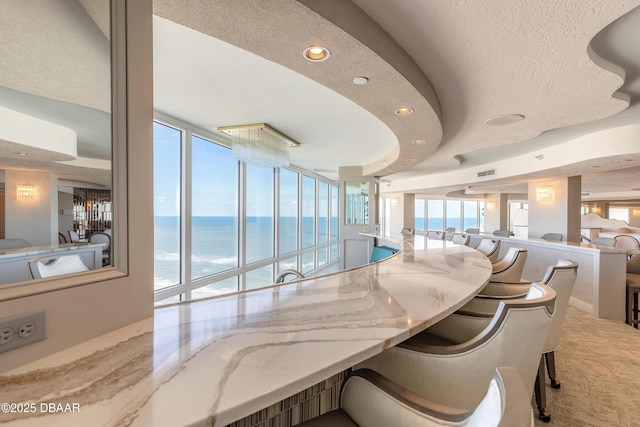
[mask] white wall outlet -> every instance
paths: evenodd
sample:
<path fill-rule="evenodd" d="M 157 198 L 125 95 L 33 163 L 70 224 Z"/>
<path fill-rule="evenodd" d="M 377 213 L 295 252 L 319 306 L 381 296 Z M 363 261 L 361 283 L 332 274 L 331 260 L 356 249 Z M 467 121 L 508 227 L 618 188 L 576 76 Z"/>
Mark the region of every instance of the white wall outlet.
<path fill-rule="evenodd" d="M 0 353 L 12 350 L 27 345 L 46 339 L 46 316 L 45 311 L 37 311 L 4 318 L 0 318 Z"/>

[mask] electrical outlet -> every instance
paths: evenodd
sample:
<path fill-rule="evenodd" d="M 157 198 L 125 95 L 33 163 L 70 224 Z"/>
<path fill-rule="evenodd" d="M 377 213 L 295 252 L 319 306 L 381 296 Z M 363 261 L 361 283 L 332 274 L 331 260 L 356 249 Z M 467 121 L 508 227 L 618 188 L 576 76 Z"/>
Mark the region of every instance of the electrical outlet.
<path fill-rule="evenodd" d="M 46 316 L 45 311 L 37 311 L 13 316 L 0 319 L 0 353 L 8 351 L 46 339 Z"/>

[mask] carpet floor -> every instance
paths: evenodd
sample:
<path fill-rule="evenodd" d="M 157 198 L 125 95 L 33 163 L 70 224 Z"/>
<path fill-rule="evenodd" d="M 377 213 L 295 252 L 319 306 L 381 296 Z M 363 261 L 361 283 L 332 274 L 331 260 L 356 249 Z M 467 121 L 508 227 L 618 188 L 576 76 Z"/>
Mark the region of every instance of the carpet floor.
<path fill-rule="evenodd" d="M 563 328 L 562 341 L 555 353 L 557 378 L 562 384 L 560 389 L 552 389 L 546 379 L 547 408 L 551 415 L 551 421 L 546 423 L 536 418 L 535 426 L 601 426 L 640 426 L 640 331 L 621 322 L 599 319 L 569 305 Z"/>

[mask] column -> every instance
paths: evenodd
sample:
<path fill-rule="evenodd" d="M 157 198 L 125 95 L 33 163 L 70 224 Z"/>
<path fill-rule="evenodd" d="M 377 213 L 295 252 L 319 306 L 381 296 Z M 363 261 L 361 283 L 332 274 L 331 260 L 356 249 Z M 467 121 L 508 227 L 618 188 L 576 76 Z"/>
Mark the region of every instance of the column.
<path fill-rule="evenodd" d="M 499 193 L 493 193 L 491 194 L 486 194 L 484 201 L 484 232 L 491 233 L 496 230 L 507 230 L 509 225 L 508 216 L 508 195 Z"/>
<path fill-rule="evenodd" d="M 529 238 L 540 238 L 543 234 L 551 232 L 556 233 L 562 233 L 564 241 L 580 243 L 581 213 L 580 209 L 581 203 L 581 176 L 572 177 L 541 181 L 530 182 L 528 189 L 529 217 Z"/>
<path fill-rule="evenodd" d="M 29 241 L 33 246 L 58 244 L 58 180 L 55 174 L 48 172 L 40 172 L 17 170 L 5 170 L 5 209 L 6 213 L 5 226 L 5 238 L 19 238 Z M 35 192 L 32 198 L 26 199 L 17 199 L 17 193 L 18 185 L 26 185 L 35 186 Z"/>

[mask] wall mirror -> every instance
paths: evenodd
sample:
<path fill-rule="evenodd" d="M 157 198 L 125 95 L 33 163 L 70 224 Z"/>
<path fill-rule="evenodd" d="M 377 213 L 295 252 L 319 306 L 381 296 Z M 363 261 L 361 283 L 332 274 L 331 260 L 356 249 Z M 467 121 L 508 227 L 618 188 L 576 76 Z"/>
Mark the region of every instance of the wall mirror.
<path fill-rule="evenodd" d="M 345 207 L 346 211 L 345 220 L 347 225 L 367 225 L 369 221 L 369 182 L 365 181 L 345 182 Z"/>
<path fill-rule="evenodd" d="M 113 264 L 114 210 L 112 188 L 112 80 L 111 13 L 109 0 L 49 0 L 45 1 L 4 1 L 0 18 L 0 138 L 0 292 L 9 284 L 19 282 L 29 284 L 34 280 L 84 271 L 102 271 Z"/>

